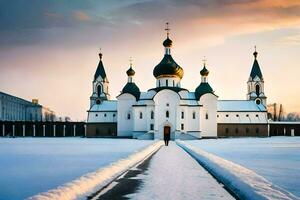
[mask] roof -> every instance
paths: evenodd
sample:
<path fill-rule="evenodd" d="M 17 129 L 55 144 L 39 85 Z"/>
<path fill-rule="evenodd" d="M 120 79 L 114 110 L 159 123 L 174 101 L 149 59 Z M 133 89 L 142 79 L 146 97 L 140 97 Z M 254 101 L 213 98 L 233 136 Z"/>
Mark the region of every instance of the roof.
<path fill-rule="evenodd" d="M 91 107 L 90 111 L 117 111 L 117 101 L 110 100 L 106 100 L 104 101 L 103 101 L 99 104 L 95 104 Z"/>
<path fill-rule="evenodd" d="M 189 91 L 188 90 L 180 87 L 156 87 L 158 88 L 154 88 L 147 90 L 149 91 L 153 90 L 157 92 L 158 92 L 165 89 L 171 90 L 177 93 L 183 90 Z"/>
<path fill-rule="evenodd" d="M 253 80 L 257 75 L 262 81 L 263 78 L 262 73 L 260 69 L 260 67 L 257 60 L 257 54 L 259 54 L 255 51 L 253 54 L 255 58 L 254 61 L 251 71 L 250 76 Z"/>
<path fill-rule="evenodd" d="M 260 104 L 259 105 L 254 102 L 256 101 L 248 100 L 218 100 L 217 107 L 217 111 L 220 112 L 227 112 L 225 111 L 231 112 L 238 111 L 236 112 L 242 111 L 257 112 L 266 111 L 266 107 L 264 105 Z"/>
<path fill-rule="evenodd" d="M 140 96 L 140 92 L 141 93 L 138 87 L 135 83 L 131 82 L 128 82 L 124 87 L 122 90 L 122 94 L 124 93 L 128 93 L 133 95 L 134 97 L 135 95 L 136 100 L 139 100 Z"/>
<path fill-rule="evenodd" d="M 41 107 L 43 106 L 39 104 L 35 104 L 30 101 L 27 100 L 16 96 L 5 93 L 0 91 L 0 95 L 7 96 L 5 97 L 10 97 L 16 99 L 20 101 L 22 101 L 22 103 L 27 104 L 29 106 L 36 106 Z"/>
<path fill-rule="evenodd" d="M 208 85 L 210 84 L 206 82 L 202 82 L 196 89 L 195 92 L 195 96 L 198 101 L 202 95 L 209 93 L 214 94 L 214 92 L 210 85 Z"/>
<path fill-rule="evenodd" d="M 96 80 L 100 75 L 104 81 L 105 77 L 106 79 L 106 73 L 101 59 L 100 59 L 97 69 L 94 76 L 94 80 Z"/>
<path fill-rule="evenodd" d="M 184 73 L 182 68 L 174 61 L 171 55 L 167 54 L 165 54 L 163 58 L 159 64 L 154 68 L 153 73 L 153 74 L 156 78 L 162 75 L 175 75 L 179 77 L 180 79 L 182 78 Z"/>

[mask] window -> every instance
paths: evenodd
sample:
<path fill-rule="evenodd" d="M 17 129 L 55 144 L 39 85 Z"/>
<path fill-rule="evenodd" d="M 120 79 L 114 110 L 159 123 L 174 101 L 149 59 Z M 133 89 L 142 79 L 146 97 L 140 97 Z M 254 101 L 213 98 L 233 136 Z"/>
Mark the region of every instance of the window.
<path fill-rule="evenodd" d="M 196 117 L 196 113 L 194 111 L 192 115 L 193 119 L 197 118 Z"/>
<path fill-rule="evenodd" d="M 226 135 L 227 134 L 229 133 L 229 129 L 227 128 L 225 128 Z"/>
<path fill-rule="evenodd" d="M 166 118 L 169 118 L 169 111 L 166 111 Z"/>
<path fill-rule="evenodd" d="M 208 119 L 208 114 L 207 112 L 205 118 Z"/>
<path fill-rule="evenodd" d="M 257 115 L 256 113 L 256 117 L 259 117 L 258 113 Z"/>
<path fill-rule="evenodd" d="M 246 117 L 249 117 L 249 114 L 246 114 Z"/>
<path fill-rule="evenodd" d="M 108 115 L 105 113 L 104 116 L 105 117 Z"/>
<path fill-rule="evenodd" d="M 259 131 L 259 128 L 256 128 L 256 132 L 258 135 Z"/>
<path fill-rule="evenodd" d="M 168 80 L 166 80 L 166 85 L 168 88 Z"/>
<path fill-rule="evenodd" d="M 219 118 L 219 115 L 217 115 L 217 118 Z"/>
<path fill-rule="evenodd" d="M 159 84 L 158 84 L 160 88 L 160 79 L 159 81 Z"/>
<path fill-rule="evenodd" d="M 101 85 L 98 85 L 97 88 L 97 94 L 99 98 L 101 94 Z"/>
<path fill-rule="evenodd" d="M 166 106 L 169 107 L 169 103 L 167 103 Z"/>
<path fill-rule="evenodd" d="M 261 103 L 260 99 L 257 99 L 256 101 L 256 105 L 257 103 L 258 105 Z"/>
<path fill-rule="evenodd" d="M 237 117 L 239 117 L 238 113 L 236 116 Z"/>
<path fill-rule="evenodd" d="M 154 119 L 154 113 L 155 112 L 151 111 L 151 119 Z"/>
<path fill-rule="evenodd" d="M 181 119 L 184 119 L 184 112 L 181 112 Z"/>
<path fill-rule="evenodd" d="M 96 104 L 100 104 L 101 102 L 98 98 L 96 101 Z"/>
<path fill-rule="evenodd" d="M 115 115 L 117 114 L 113 114 L 113 117 L 117 116 Z"/>
<path fill-rule="evenodd" d="M 150 130 L 154 130 L 154 124 L 150 124 Z"/>
<path fill-rule="evenodd" d="M 181 124 L 181 130 L 184 130 L 184 124 Z"/>
<path fill-rule="evenodd" d="M 226 116 L 227 117 L 229 117 L 228 113 Z"/>
<path fill-rule="evenodd" d="M 175 86 L 175 83 L 173 79 L 173 86 Z"/>
<path fill-rule="evenodd" d="M 131 116 L 129 112 L 127 115 L 127 119 L 130 120 Z"/>
<path fill-rule="evenodd" d="M 259 96 L 260 92 L 260 87 L 258 83 L 255 87 L 256 89 L 256 95 Z"/>
<path fill-rule="evenodd" d="M 143 113 L 141 111 L 139 114 L 139 118 L 142 119 L 143 117 Z"/>
<path fill-rule="evenodd" d="M 96 117 L 98 117 L 98 114 L 95 114 Z"/>

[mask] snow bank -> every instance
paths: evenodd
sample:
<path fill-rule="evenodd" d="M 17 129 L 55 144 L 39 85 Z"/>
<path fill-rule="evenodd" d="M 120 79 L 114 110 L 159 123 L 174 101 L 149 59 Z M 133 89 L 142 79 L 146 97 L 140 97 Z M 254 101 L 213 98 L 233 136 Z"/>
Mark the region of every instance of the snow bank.
<path fill-rule="evenodd" d="M 196 148 L 182 141 L 176 141 L 176 143 L 191 155 L 219 181 L 224 184 L 227 188 L 239 198 L 242 199 L 254 199 L 258 200 L 263 199 L 278 199 L 282 200 L 299 199 L 299 198 L 295 196 L 281 188 L 273 184 L 267 180 L 263 177 L 255 173 L 255 172 L 244 167 L 224 159 L 213 154 L 208 153 L 204 151 L 199 148 Z"/>
<path fill-rule="evenodd" d="M 109 166 L 102 168 L 94 172 L 88 173 L 73 181 L 65 184 L 56 188 L 43 193 L 38 194 L 27 199 L 32 200 L 51 200 L 55 199 L 64 200 L 75 199 L 80 198 L 84 198 L 84 195 L 95 192 L 95 191 L 100 189 L 105 186 L 127 170 L 145 159 L 151 155 L 155 152 L 163 145 L 162 141 L 157 141 L 144 149 L 131 155 L 126 158 L 113 163 Z"/>

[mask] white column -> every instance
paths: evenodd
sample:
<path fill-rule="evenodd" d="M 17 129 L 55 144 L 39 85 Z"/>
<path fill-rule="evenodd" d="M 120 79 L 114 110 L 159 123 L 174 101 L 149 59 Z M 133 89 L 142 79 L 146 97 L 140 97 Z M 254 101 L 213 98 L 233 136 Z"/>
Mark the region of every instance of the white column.
<path fill-rule="evenodd" d="M 25 137 L 25 125 L 22 125 L 23 137 Z"/>
<path fill-rule="evenodd" d="M 43 125 L 43 137 L 47 136 L 46 135 L 46 132 L 45 125 Z"/>
<path fill-rule="evenodd" d="M 65 132 L 66 134 L 66 125 L 63 125 L 63 136 L 64 138 L 66 136 Z"/>
<path fill-rule="evenodd" d="M 76 134 L 76 125 L 73 125 L 73 135 L 75 138 Z"/>
<path fill-rule="evenodd" d="M 86 138 L 87 134 L 87 125 L 85 123 L 84 128 L 84 135 Z"/>
<path fill-rule="evenodd" d="M 53 136 L 56 137 L 56 125 L 53 125 Z"/>
<path fill-rule="evenodd" d="M 2 127 L 2 135 L 4 138 L 5 134 L 5 124 L 3 124 Z"/>
<path fill-rule="evenodd" d="M 36 127 L 34 123 L 33 128 L 33 137 L 37 136 L 36 135 Z"/>
<path fill-rule="evenodd" d="M 15 137 L 15 126 L 14 123 L 12 129 L 13 127 L 13 137 Z"/>

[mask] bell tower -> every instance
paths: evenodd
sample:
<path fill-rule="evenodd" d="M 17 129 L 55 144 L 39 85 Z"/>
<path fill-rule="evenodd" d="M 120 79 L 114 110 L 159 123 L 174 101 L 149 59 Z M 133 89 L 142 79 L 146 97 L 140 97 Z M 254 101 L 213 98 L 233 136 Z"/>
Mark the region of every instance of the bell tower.
<path fill-rule="evenodd" d="M 100 51 L 99 56 L 99 63 L 96 71 L 94 75 L 93 86 L 93 92 L 90 98 L 90 107 L 91 107 L 95 104 L 100 104 L 105 100 L 109 100 L 110 98 L 109 91 L 109 87 L 108 89 L 109 84 L 104 67 L 102 60 L 102 54 Z"/>
<path fill-rule="evenodd" d="M 248 89 L 247 96 L 247 100 L 252 100 L 256 102 L 256 104 L 264 104 L 262 105 L 266 106 L 266 101 L 267 97 L 265 96 L 264 89 L 264 81 L 262 73 L 259 65 L 257 59 L 258 52 L 256 51 L 256 47 L 255 45 L 255 50 L 253 54 L 254 56 L 254 62 L 251 71 L 250 76 L 247 83 L 247 91 Z"/>

